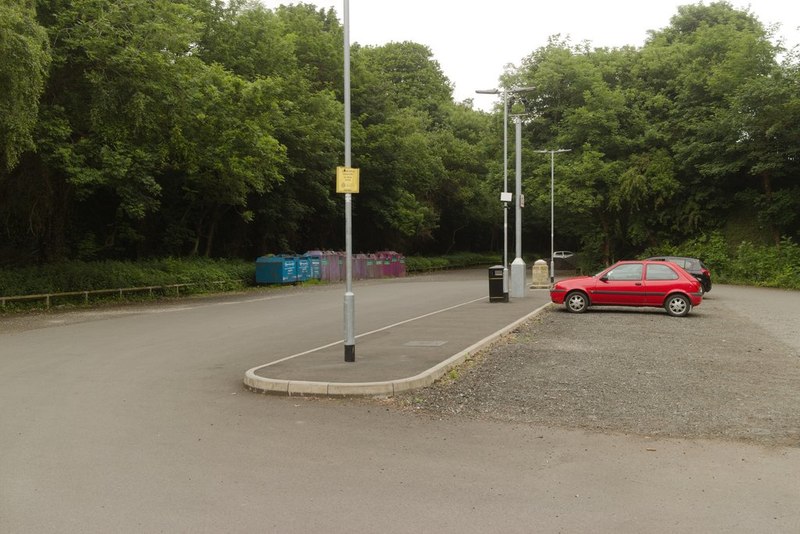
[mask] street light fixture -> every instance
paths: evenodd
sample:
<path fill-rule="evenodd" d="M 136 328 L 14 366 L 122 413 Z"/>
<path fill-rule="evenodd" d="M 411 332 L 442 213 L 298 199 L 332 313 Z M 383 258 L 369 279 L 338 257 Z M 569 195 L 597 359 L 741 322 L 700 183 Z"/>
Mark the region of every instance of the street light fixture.
<path fill-rule="evenodd" d="M 537 150 L 534 152 L 543 153 L 550 153 L 551 157 L 551 175 L 550 202 L 551 212 L 550 245 L 551 243 L 550 252 L 550 278 L 551 284 L 554 283 L 554 234 L 554 153 L 562 153 L 571 151 L 571 149 L 555 149 L 553 150 Z"/>
<path fill-rule="evenodd" d="M 503 191 L 501 197 L 504 207 L 504 233 L 503 280 L 503 291 L 506 298 L 509 292 L 508 259 L 508 203 L 511 199 L 508 188 L 508 94 L 534 90 L 534 87 L 514 87 L 501 90 L 497 88 L 475 91 L 479 94 L 503 94 L 504 116 L 503 138 L 504 142 L 503 155 L 504 179 Z M 525 264 L 521 257 L 521 148 L 521 119 L 517 124 L 516 187 L 516 198 L 515 202 L 516 214 L 516 257 L 512 265 L 511 280 L 511 297 L 523 297 L 525 285 Z"/>

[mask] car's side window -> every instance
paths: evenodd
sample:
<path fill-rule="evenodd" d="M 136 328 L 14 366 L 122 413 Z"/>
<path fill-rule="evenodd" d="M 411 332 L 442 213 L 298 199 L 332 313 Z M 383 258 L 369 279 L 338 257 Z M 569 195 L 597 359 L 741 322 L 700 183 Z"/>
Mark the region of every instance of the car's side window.
<path fill-rule="evenodd" d="M 675 280 L 679 278 L 678 274 L 673 269 L 666 265 L 654 264 L 649 264 L 647 268 L 646 280 Z"/>
<path fill-rule="evenodd" d="M 624 264 L 606 273 L 606 279 L 613 281 L 634 281 L 641 280 L 643 268 L 642 264 Z"/>

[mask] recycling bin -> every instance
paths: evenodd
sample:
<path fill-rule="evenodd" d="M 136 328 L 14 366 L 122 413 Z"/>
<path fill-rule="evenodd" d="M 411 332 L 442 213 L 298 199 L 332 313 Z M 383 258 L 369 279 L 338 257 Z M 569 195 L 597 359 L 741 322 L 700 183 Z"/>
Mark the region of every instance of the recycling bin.
<path fill-rule="evenodd" d="M 352 256 L 353 268 L 352 275 L 354 279 L 358 280 L 367 279 L 367 263 L 368 259 L 366 254 L 360 253 Z"/>
<path fill-rule="evenodd" d="M 384 260 L 382 270 L 384 276 L 397 277 L 401 277 L 405 276 L 405 259 L 400 253 L 393 251 L 382 251 L 375 253 Z"/>
<path fill-rule="evenodd" d="M 368 278 L 373 279 L 382 278 L 382 266 L 383 268 L 382 260 L 375 254 L 368 254 L 367 257 L 367 274 Z"/>
<path fill-rule="evenodd" d="M 323 279 L 322 264 L 323 257 L 321 251 L 309 251 L 304 254 L 304 256 L 310 259 L 312 273 L 311 277 L 314 279 L 321 280 Z"/>
<path fill-rule="evenodd" d="M 338 271 L 338 281 L 345 281 L 347 273 L 347 253 L 343 251 L 339 251 L 334 254 L 336 254 L 336 258 Z"/>
<path fill-rule="evenodd" d="M 323 279 L 332 282 L 336 282 L 340 280 L 340 273 L 339 254 L 333 251 L 325 251 L 322 260 L 322 265 Z"/>
<path fill-rule="evenodd" d="M 504 291 L 503 274 L 504 269 L 502 265 L 491 266 L 488 270 L 489 286 L 489 303 L 504 302 L 509 302 L 508 292 Z"/>
<path fill-rule="evenodd" d="M 296 259 L 291 256 L 286 256 L 270 255 L 257 258 L 256 263 L 256 283 L 270 284 L 293 283 L 297 281 L 297 268 Z"/>
<path fill-rule="evenodd" d="M 298 282 L 307 281 L 313 278 L 313 267 L 311 257 L 301 256 L 299 257 L 295 257 L 294 259 L 296 266 L 296 278 Z"/>
<path fill-rule="evenodd" d="M 391 252 L 384 251 L 376 254 L 381 262 L 381 276 L 385 278 L 389 278 L 393 276 L 391 260 Z"/>

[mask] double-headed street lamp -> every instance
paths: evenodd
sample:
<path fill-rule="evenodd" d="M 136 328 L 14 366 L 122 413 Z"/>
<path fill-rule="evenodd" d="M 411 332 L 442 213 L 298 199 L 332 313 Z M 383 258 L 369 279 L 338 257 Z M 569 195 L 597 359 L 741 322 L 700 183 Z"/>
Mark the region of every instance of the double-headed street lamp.
<path fill-rule="evenodd" d="M 503 293 L 507 296 L 509 292 L 508 259 L 508 202 L 512 199 L 508 189 L 508 95 L 536 89 L 532 87 L 514 87 L 501 90 L 497 88 L 485 90 L 475 90 L 479 94 L 502 94 L 504 103 L 503 126 L 503 160 L 504 178 L 503 191 L 500 196 L 504 207 L 504 222 Z M 523 297 L 525 286 L 525 264 L 521 257 L 521 143 L 520 139 L 521 121 L 517 119 L 516 190 L 515 206 L 516 210 L 516 257 L 512 266 L 511 279 L 511 297 Z"/>
<path fill-rule="evenodd" d="M 555 149 L 553 150 L 537 150 L 534 152 L 543 153 L 550 153 L 551 157 L 551 170 L 550 205 L 551 209 L 550 248 L 550 277 L 551 285 L 554 281 L 554 221 L 554 153 L 562 153 L 571 151 L 571 149 Z"/>

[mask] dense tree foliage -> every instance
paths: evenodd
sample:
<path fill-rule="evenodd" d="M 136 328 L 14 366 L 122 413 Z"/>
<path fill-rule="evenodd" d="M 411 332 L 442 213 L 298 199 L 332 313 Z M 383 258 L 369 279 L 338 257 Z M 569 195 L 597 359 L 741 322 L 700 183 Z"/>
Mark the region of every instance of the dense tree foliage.
<path fill-rule="evenodd" d="M 343 30 L 335 12 L 302 3 L 270 10 L 250 0 L 13 0 L 0 6 L 0 256 L 6 265 L 70 259 L 136 259 L 167 256 L 252 257 L 266 253 L 344 247 L 343 198 L 335 193 L 335 166 L 343 164 Z M 650 247 L 680 241 L 747 221 L 776 244 L 800 237 L 800 68 L 794 51 L 784 50 L 754 15 L 723 2 L 682 6 L 664 29 L 653 31 L 643 47 L 596 48 L 555 37 L 501 77 L 501 86 L 534 88 L 512 96 L 513 112 L 523 114 L 524 249 L 540 253 L 549 249 L 550 199 L 550 157 L 538 149 L 571 149 L 556 156 L 555 215 L 558 248 L 578 248 L 598 263 L 635 255 Z M 352 47 L 353 164 L 361 169 L 361 191 L 354 200 L 354 244 L 360 250 L 395 249 L 408 254 L 498 250 L 502 240 L 502 103 L 490 115 L 453 101 L 452 85 L 425 44 L 403 42 Z"/>
<path fill-rule="evenodd" d="M 38 112 L 39 102 L 50 61 L 49 46 L 46 31 L 36 22 L 35 11 L 28 1 L 14 0 L 0 5 L 0 169 L 7 171 L 14 167 L 22 153 L 35 148 L 32 135 Z"/>
<path fill-rule="evenodd" d="M 791 53 L 781 65 L 777 60 L 785 51 L 770 40 L 771 35 L 751 13 L 734 9 L 724 1 L 710 4 L 681 6 L 668 27 L 652 33 L 642 49 L 592 49 L 556 39 L 526 58 L 519 69 L 506 74 L 507 86 L 531 86 L 536 89 L 521 96 L 533 117 L 526 129 L 526 149 L 569 148 L 572 152 L 559 155 L 555 221 L 562 221 L 557 235 L 604 262 L 634 255 L 646 247 L 708 233 L 745 214 L 757 221 L 777 245 L 781 235 L 798 238 L 798 194 L 800 122 L 797 113 L 798 86 L 797 66 Z M 538 191 L 533 224 L 541 227 L 550 214 L 545 210 L 549 201 L 549 162 L 539 155 L 540 164 L 530 175 L 527 190 Z M 531 161 L 537 156 L 526 151 L 524 158 Z"/>

